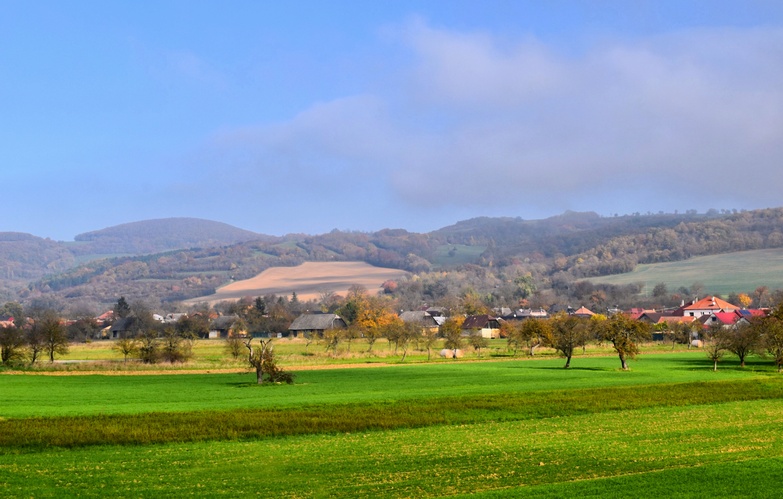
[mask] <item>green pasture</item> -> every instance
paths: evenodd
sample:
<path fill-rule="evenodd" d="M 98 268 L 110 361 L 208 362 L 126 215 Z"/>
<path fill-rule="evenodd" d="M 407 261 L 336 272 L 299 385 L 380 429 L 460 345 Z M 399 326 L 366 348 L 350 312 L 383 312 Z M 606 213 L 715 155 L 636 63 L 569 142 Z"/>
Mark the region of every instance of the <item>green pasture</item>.
<path fill-rule="evenodd" d="M 367 403 L 459 395 L 501 396 L 514 393 L 553 390 L 743 379 L 771 376 L 774 370 L 771 362 L 752 358 L 745 369 L 738 368 L 736 361 L 726 358 L 717 374 L 711 371 L 712 365 L 702 351 L 662 355 L 641 355 L 631 363 L 631 372 L 619 372 L 619 360 L 615 357 L 573 357 L 571 370 L 566 371 L 560 358 L 481 362 L 459 360 L 446 362 L 377 367 L 296 371 L 296 383 L 292 386 L 255 387 L 255 372 L 239 374 L 176 374 L 125 376 L 96 374 L 63 376 L 25 375 L 0 376 L 0 391 L 5 402 L 0 407 L 0 417 L 18 417 L 137 413 L 272 407 L 293 407 L 308 404 Z"/>
<path fill-rule="evenodd" d="M 760 286 L 767 286 L 771 289 L 783 289 L 783 249 L 765 249 L 699 257 L 682 261 L 640 265 L 632 272 L 588 279 L 592 282 L 619 285 L 635 283 L 644 283 L 643 293 L 650 294 L 655 285 L 662 282 L 666 284 L 669 290 L 673 291 L 680 287 L 688 288 L 696 282 L 703 283 L 706 292 L 727 295 L 733 292 L 751 292 Z"/>
<path fill-rule="evenodd" d="M 127 496 L 401 497 L 483 496 L 492 497 L 767 497 L 774 495 L 783 474 L 783 381 L 769 360 L 755 359 L 743 370 L 734 359 L 726 358 L 716 373 L 702 351 L 641 355 L 626 373 L 619 369 L 619 361 L 613 356 L 576 356 L 567 371 L 559 358 L 444 362 L 365 368 L 298 371 L 295 385 L 256 386 L 253 374 L 92 375 L 46 376 L 29 374 L 0 376 L 0 495 L 5 497 L 72 496 Z"/>
<path fill-rule="evenodd" d="M 437 267 L 444 267 L 467 264 L 476 262 L 481 254 L 486 250 L 486 246 L 473 246 L 458 244 L 447 244 L 439 246 L 435 250 L 432 259 L 432 263 Z"/>

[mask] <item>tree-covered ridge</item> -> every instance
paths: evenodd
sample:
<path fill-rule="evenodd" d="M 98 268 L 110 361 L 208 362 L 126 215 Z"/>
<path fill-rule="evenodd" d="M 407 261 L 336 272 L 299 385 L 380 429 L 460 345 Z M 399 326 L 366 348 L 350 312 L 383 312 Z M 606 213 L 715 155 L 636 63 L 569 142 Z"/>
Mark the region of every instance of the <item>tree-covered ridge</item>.
<path fill-rule="evenodd" d="M 216 288 L 233 281 L 250 278 L 272 266 L 294 266 L 307 261 L 363 261 L 376 266 L 406 270 L 418 275 L 415 281 L 395 284 L 412 307 L 417 299 L 431 302 L 451 294 L 476 293 L 493 304 L 512 307 L 521 298 L 540 305 L 575 302 L 588 295 L 595 304 L 606 300 L 617 303 L 633 289 L 593 289 L 585 294 L 577 281 L 583 277 L 631 271 L 637 264 L 679 260 L 698 255 L 783 246 L 783 208 L 736 213 L 680 214 L 657 214 L 601 217 L 593 213 L 568 213 L 543 220 L 524 220 L 517 218 L 484 218 L 468 220 L 424 235 L 399 229 L 364 232 L 333 231 L 322 235 L 292 235 L 211 248 L 191 249 L 90 261 L 68 271 L 59 270 L 6 292 L 7 298 L 25 301 L 45 296 L 63 302 L 106 303 L 119 295 L 162 302 L 178 301 L 213 294 Z M 517 282 L 521 279 L 525 284 L 521 289 Z"/>
<path fill-rule="evenodd" d="M 690 222 L 683 221 L 672 227 L 653 227 L 643 233 L 615 237 L 569 259 L 567 269 L 573 277 L 579 278 L 630 272 L 639 264 L 667 262 L 687 259 L 691 257 L 758 249 L 777 248 L 783 247 L 783 208 L 743 212 L 713 219 Z"/>

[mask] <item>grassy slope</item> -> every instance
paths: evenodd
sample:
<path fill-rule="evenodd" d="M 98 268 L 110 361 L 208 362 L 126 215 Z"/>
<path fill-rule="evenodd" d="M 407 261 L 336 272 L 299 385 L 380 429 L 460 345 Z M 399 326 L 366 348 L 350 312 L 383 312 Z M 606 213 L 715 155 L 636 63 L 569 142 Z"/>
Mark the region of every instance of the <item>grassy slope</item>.
<path fill-rule="evenodd" d="M 707 291 L 726 295 L 732 292 L 750 292 L 763 285 L 773 289 L 783 288 L 783 250 L 779 249 L 749 251 L 693 258 L 683 261 L 644 265 L 639 265 L 633 272 L 622 274 L 589 279 L 594 283 L 625 284 L 641 282 L 645 284 L 644 293 L 651 293 L 654 286 L 663 281 L 671 291 L 681 287 L 689 287 L 696 282 L 703 283 Z"/>

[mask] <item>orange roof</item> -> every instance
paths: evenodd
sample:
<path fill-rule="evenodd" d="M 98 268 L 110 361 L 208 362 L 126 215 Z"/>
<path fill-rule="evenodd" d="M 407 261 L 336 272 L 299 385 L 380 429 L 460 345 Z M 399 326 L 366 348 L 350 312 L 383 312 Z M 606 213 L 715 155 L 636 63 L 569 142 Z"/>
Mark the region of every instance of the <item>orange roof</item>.
<path fill-rule="evenodd" d="M 574 312 L 574 315 L 583 315 L 590 316 L 595 315 L 594 312 L 590 311 L 590 310 L 583 306 Z"/>
<path fill-rule="evenodd" d="M 684 310 L 719 310 L 730 311 L 737 310 L 740 308 L 714 296 L 712 297 L 706 297 L 684 308 Z"/>

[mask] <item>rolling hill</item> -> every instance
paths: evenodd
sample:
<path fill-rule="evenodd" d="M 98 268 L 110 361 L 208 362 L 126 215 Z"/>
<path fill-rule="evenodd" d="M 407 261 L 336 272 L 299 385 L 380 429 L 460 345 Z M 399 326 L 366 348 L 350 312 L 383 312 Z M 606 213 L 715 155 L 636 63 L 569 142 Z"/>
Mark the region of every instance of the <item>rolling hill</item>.
<path fill-rule="evenodd" d="M 458 273 L 463 283 L 432 284 L 431 290 L 468 286 L 490 296 L 517 277 L 527 275 L 534 288 L 561 296 L 560 301 L 584 299 L 572 293 L 577 280 L 630 272 L 639 266 L 668 262 L 688 262 L 698 257 L 783 248 L 783 208 L 741 212 L 631 215 L 616 217 L 601 217 L 596 214 L 571 212 L 541 220 L 524 220 L 520 218 L 474 218 L 425 234 L 398 229 L 386 229 L 371 233 L 334 231 L 319 235 L 264 236 L 216 222 L 184 218 L 131 223 L 83 234 L 73 243 L 59 243 L 28 235 L 0 234 L 0 272 L 5 268 L 7 278 L 0 283 L 5 298 L 28 302 L 42 297 L 62 303 L 112 303 L 118 296 L 167 302 L 195 299 L 213 294 L 230 282 L 252 278 L 270 267 L 292 267 L 307 262 L 364 262 L 373 266 L 434 275 L 443 280 L 450 271 Z M 746 279 L 726 279 L 728 286 L 777 283 L 761 281 L 770 275 L 752 276 L 749 272 Z M 757 267 L 762 265 L 764 255 L 771 258 L 769 253 L 760 253 Z M 687 276 L 685 286 L 694 282 Z M 626 278 L 638 282 L 639 276 Z"/>

